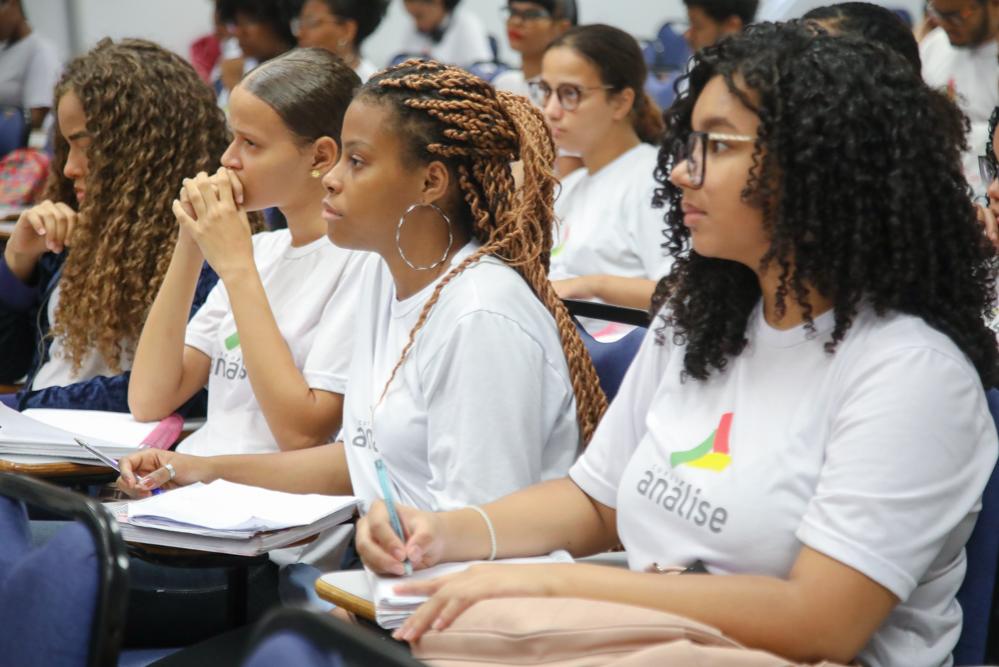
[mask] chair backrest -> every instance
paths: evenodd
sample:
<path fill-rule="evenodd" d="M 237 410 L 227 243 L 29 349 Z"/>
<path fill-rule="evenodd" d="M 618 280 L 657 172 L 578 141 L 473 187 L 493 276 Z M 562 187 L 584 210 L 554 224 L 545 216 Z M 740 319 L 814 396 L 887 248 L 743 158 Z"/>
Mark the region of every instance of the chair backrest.
<path fill-rule="evenodd" d="M 425 664 L 409 655 L 407 651 L 387 637 L 379 635 L 363 627 L 346 623 L 327 614 L 320 614 L 300 609 L 284 608 L 273 611 L 258 624 L 247 658 L 242 667 L 269 667 L 273 665 L 286 664 L 298 667 L 366 667 L 372 665 L 391 667 L 420 667 Z"/>
<path fill-rule="evenodd" d="M 690 49 L 682 33 L 670 21 L 661 26 L 656 37 L 646 44 L 642 51 L 647 65 L 650 71 L 657 75 L 684 70 L 691 55 Z"/>
<path fill-rule="evenodd" d="M 16 149 L 26 147 L 28 138 L 29 125 L 23 109 L 18 107 L 0 106 L 0 158 Z"/>
<path fill-rule="evenodd" d="M 4 664 L 43 664 L 51 667 L 116 664 L 123 634 L 127 590 L 128 557 L 115 520 L 101 504 L 89 498 L 32 478 L 0 473 L 0 629 L 0 661 Z M 73 520 L 41 545 L 32 545 L 26 505 Z"/>
<path fill-rule="evenodd" d="M 967 568 L 965 579 L 957 595 L 964 616 L 962 633 L 953 654 L 955 665 L 978 665 L 995 662 L 998 656 L 994 646 L 999 638 L 999 633 L 993 631 L 997 568 L 999 564 L 999 466 L 993 471 L 982 497 L 982 508 L 973 531 L 966 546 Z M 987 396 L 990 411 L 999 429 L 999 389 L 989 389 Z"/>
<path fill-rule="evenodd" d="M 609 402 L 616 395 L 624 376 L 644 338 L 650 321 L 648 313 L 641 310 L 593 302 L 565 299 L 564 302 L 571 315 L 576 318 L 583 317 L 630 325 L 636 327 L 619 339 L 612 342 L 602 342 L 595 339 L 577 322 L 577 329 L 591 357 L 602 388 Z"/>

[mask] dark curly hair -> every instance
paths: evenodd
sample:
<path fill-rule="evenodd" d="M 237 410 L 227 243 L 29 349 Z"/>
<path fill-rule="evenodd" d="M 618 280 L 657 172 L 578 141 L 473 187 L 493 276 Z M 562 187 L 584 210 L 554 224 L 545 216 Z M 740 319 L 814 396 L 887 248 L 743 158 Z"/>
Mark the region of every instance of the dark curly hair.
<path fill-rule="evenodd" d="M 171 207 L 184 178 L 202 171 L 213 171 L 229 142 L 224 115 L 216 105 L 213 93 L 185 60 L 149 41 L 126 39 L 116 43 L 106 38 L 90 51 L 69 63 L 55 89 L 56 105 L 70 91 L 80 98 L 92 140 L 87 150 L 88 168 L 86 192 L 60 281 L 60 298 L 50 335 L 62 337 L 69 358 L 77 369 L 88 350 L 95 348 L 112 370 L 120 371 L 120 355 L 131 352 L 169 264 L 178 229 Z M 57 129 L 46 198 L 78 208 L 72 182 L 63 173 L 70 147 Z"/>
<path fill-rule="evenodd" d="M 689 137 L 693 107 L 709 80 L 720 75 L 732 93 L 760 119 L 744 200 L 760 209 L 771 244 L 761 266 L 776 265 L 780 270 L 776 307 L 782 315 L 790 297 L 802 308 L 806 326 L 815 330 L 806 291 L 812 287 L 831 301 L 836 325 L 825 348 L 831 354 L 847 334 L 863 302 L 880 314 L 893 311 L 915 315 L 951 338 L 974 365 L 985 387 L 998 380 L 996 339 L 983 322 L 995 295 L 995 264 L 987 241 L 975 219 L 970 190 L 961 170 L 960 153 L 966 147 L 960 111 L 942 94 L 925 85 L 901 56 L 880 45 L 849 36 L 832 37 L 793 21 L 786 24 L 758 24 L 694 55 L 686 90 L 666 113 L 667 133 L 658 159 L 656 203 L 666 206 L 667 248 L 675 258 L 674 271 L 657 285 L 652 307 L 665 324 L 657 332 L 662 345 L 670 327 L 673 341 L 686 345 L 683 376 L 703 380 L 745 349 L 747 320 L 762 295 L 754 269 L 734 262 L 700 256 L 690 248 L 690 233 L 681 220 L 681 189 L 668 181 L 678 143 Z"/>
<path fill-rule="evenodd" d="M 996 129 L 999 122 L 999 106 L 994 108 L 989 120 L 988 126 L 987 139 L 984 155 L 990 159 L 994 165 L 997 161 L 997 157 L 994 151 L 993 144 Z"/>

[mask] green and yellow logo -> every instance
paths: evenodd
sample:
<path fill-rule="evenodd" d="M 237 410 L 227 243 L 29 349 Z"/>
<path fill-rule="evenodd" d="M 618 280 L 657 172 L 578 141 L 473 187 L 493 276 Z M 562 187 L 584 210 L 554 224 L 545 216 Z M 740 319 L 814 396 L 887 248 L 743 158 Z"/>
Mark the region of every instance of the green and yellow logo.
<path fill-rule="evenodd" d="M 729 450 L 729 436 L 734 413 L 729 412 L 722 415 L 718 427 L 703 442 L 691 449 L 684 451 L 671 453 L 670 464 L 674 468 L 684 465 L 720 472 L 727 468 L 732 460 Z"/>
<path fill-rule="evenodd" d="M 224 345 L 227 351 L 231 351 L 240 345 L 240 340 L 238 331 L 227 337 L 224 341 Z"/>

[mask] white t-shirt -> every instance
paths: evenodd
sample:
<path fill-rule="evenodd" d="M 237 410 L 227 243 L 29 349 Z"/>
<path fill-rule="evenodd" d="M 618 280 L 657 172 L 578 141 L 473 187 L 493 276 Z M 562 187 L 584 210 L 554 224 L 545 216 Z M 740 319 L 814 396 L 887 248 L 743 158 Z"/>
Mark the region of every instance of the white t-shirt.
<path fill-rule="evenodd" d="M 514 69 L 510 69 L 500 73 L 493 79 L 492 84 L 497 90 L 504 90 L 530 99 L 530 93 L 527 79 L 526 79 L 522 70 Z"/>
<path fill-rule="evenodd" d="M 658 150 L 655 146 L 643 143 L 627 151 L 592 175 L 587 169 L 578 169 L 564 178 L 554 206 L 558 227 L 558 237 L 552 252 L 550 276 L 553 280 L 596 274 L 603 274 L 657 280 L 668 273 L 672 260 L 662 245 L 665 240 L 664 209 L 653 209 L 652 198 L 658 184 L 654 179 Z"/>
<path fill-rule="evenodd" d="M 997 436 L 980 381 L 972 365 L 950 339 L 914 316 L 892 314 L 881 318 L 863 308 L 833 356 L 823 350 L 834 322 L 831 310 L 815 320 L 817 335 L 809 336 L 803 326 L 781 332 L 768 326 L 757 307 L 747 326 L 748 348 L 707 381 L 680 381 L 684 349 L 669 342 L 661 347 L 648 335 L 591 443 L 569 475 L 592 498 L 617 510 L 618 530 L 632 569 L 641 570 L 653 562 L 671 565 L 702 560 L 713 574 L 744 573 L 786 578 L 803 544 L 850 566 L 888 589 L 901 600 L 858 657 L 863 665 L 914 667 L 947 664 L 961 630 L 961 611 L 955 597 L 966 570 L 964 547 L 980 508 L 980 497 L 997 457 Z"/>
<path fill-rule="evenodd" d="M 936 28 L 927 35 L 920 44 L 920 55 L 922 62 L 922 75 L 928 85 L 946 91 L 968 117 L 970 121 L 970 128 L 967 138 L 969 149 L 963 156 L 964 173 L 976 195 L 984 195 L 988 184 L 982 182 L 979 171 L 977 157 L 983 154 L 988 137 L 988 120 L 993 110 L 999 103 L 999 42 L 991 40 L 975 48 L 959 48 L 951 45 L 945 31 L 941 28 Z"/>
<path fill-rule="evenodd" d="M 361 272 L 364 298 L 357 311 L 357 328 L 345 402 L 343 436 L 354 494 L 368 502 L 382 497 L 373 462 L 382 456 L 400 502 L 426 510 L 446 510 L 490 501 L 533 483 L 564 476 L 577 455 L 580 440 L 574 396 L 555 321 L 519 274 L 495 258 L 483 258 L 447 283 L 383 400 L 371 416 L 385 385 L 436 282 L 404 300 L 397 300 L 392 276 L 379 256 L 370 258 Z M 454 255 L 452 266 L 471 254 L 477 246 L 470 244 Z M 323 361 L 319 354 L 306 365 L 306 377 L 314 360 Z"/>
<path fill-rule="evenodd" d="M 70 360 L 65 356 L 65 347 L 61 338 L 53 338 L 49 351 L 49 357 L 39 369 L 32 382 L 31 390 L 36 391 L 51 387 L 60 387 L 90 380 L 99 376 L 113 377 L 130 369 L 133 359 L 134 348 L 125 342 L 119 360 L 121 371 L 115 372 L 108 366 L 103 357 L 95 348 L 89 349 L 84 355 L 79 369 L 74 373 Z M 47 306 L 47 315 L 49 323 L 54 323 L 56 311 L 60 297 L 61 285 L 56 285 L 51 294 Z"/>
<path fill-rule="evenodd" d="M 353 317 L 359 297 L 357 275 L 364 255 L 335 247 L 325 236 L 304 246 L 292 247 L 290 231 L 286 229 L 253 235 L 254 259 L 274 317 L 299 369 L 320 352 L 323 359 L 305 378 L 311 388 L 344 395 L 354 327 Z M 234 317 L 224 284 L 219 281 L 188 325 L 185 343 L 210 357 L 208 412 L 206 424 L 178 445 L 178 452 L 201 455 L 236 454 L 273 452 L 279 449 L 254 394 L 245 368 Z M 315 337 L 321 320 L 323 324 L 323 338 Z"/>
<path fill-rule="evenodd" d="M 54 46 L 34 31 L 22 39 L 13 44 L 0 46 L 0 106 L 14 106 L 29 109 L 53 106 L 53 94 L 60 72 L 60 62 Z"/>
<path fill-rule="evenodd" d="M 420 32 L 412 25 L 403 37 L 400 47 L 400 52 L 405 54 L 428 57 L 443 63 L 464 67 L 480 62 L 489 62 L 493 60 L 493 54 L 487 31 L 478 16 L 471 12 L 467 12 L 461 7 L 457 7 L 446 20 L 448 22 L 440 41 L 435 43 L 426 35 Z"/>

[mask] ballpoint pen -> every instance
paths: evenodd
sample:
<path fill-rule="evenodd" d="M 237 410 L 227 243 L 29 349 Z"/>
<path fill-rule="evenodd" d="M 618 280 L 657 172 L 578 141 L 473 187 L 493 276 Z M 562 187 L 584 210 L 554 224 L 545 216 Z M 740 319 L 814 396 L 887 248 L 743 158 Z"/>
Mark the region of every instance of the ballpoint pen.
<path fill-rule="evenodd" d="M 120 467 L 118 462 L 104 454 L 94 447 L 79 438 L 74 438 L 75 442 L 105 464 L 120 474 Z M 151 491 L 152 495 L 158 495 L 164 491 L 158 488 Z M 142 484 L 144 478 L 139 477 L 136 481 Z"/>
<path fill-rule="evenodd" d="M 406 538 L 401 521 L 396 508 L 386 467 L 381 459 L 376 459 L 375 465 L 383 495 L 384 501 L 386 505 L 392 527 L 400 539 L 405 543 Z M 406 576 L 412 575 L 413 571 L 412 565 L 408 557 L 403 560 L 404 571 Z"/>

